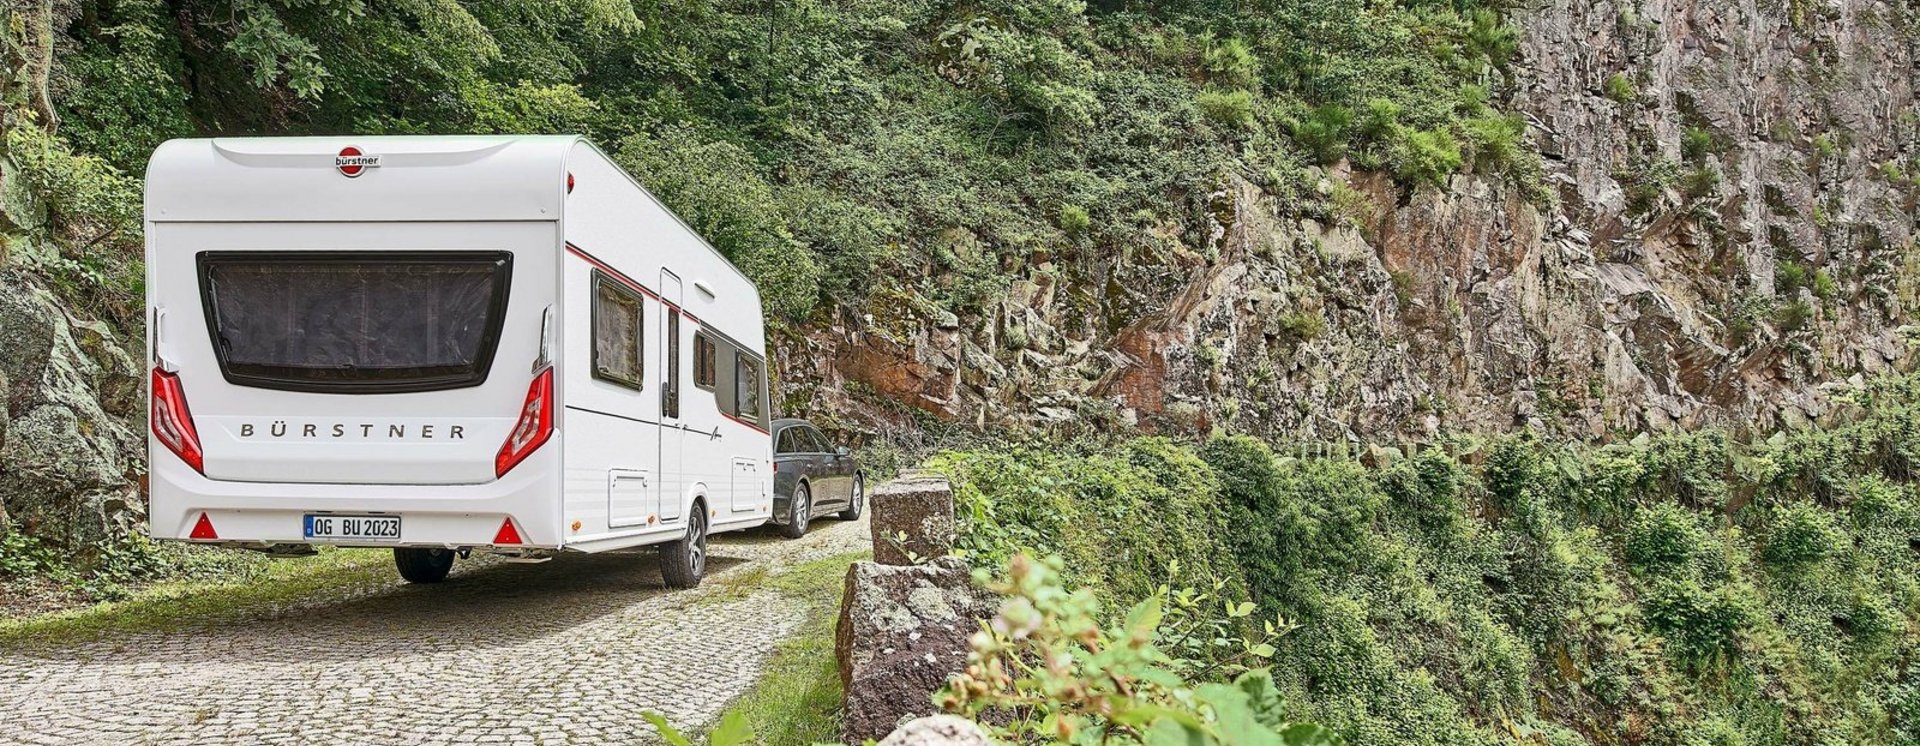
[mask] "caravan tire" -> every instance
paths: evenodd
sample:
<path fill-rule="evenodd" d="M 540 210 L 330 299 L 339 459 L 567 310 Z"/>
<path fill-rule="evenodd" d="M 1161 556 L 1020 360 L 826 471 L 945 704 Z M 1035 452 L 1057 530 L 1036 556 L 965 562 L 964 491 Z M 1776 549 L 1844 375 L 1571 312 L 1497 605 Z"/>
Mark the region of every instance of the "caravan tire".
<path fill-rule="evenodd" d="M 448 576 L 454 560 L 455 551 L 443 548 L 412 548 L 402 547 L 394 549 L 395 564 L 401 576 L 410 583 L 437 583 L 442 581 Z"/>
<path fill-rule="evenodd" d="M 864 501 L 864 476 L 856 474 L 852 486 L 847 507 L 837 515 L 842 520 L 851 521 L 859 519 L 863 511 Z"/>
<path fill-rule="evenodd" d="M 693 588 L 700 584 L 706 566 L 708 543 L 708 518 L 705 506 L 701 503 L 695 503 L 690 514 L 687 533 L 681 539 L 661 545 L 661 571 L 664 582 L 669 588 Z"/>
<path fill-rule="evenodd" d="M 809 525 L 812 508 L 810 488 L 806 483 L 799 483 L 789 503 L 789 515 L 786 523 L 781 530 L 784 536 L 791 539 L 797 539 L 805 536 Z"/>

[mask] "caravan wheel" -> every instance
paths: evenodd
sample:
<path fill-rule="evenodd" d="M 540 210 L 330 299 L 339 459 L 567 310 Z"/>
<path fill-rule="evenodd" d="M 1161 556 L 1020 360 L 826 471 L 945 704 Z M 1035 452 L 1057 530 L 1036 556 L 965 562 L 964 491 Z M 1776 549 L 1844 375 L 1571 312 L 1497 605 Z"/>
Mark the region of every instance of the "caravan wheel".
<path fill-rule="evenodd" d="M 412 583 L 435 583 L 443 581 L 449 573 L 455 557 L 455 551 L 443 548 L 412 548 L 403 547 L 394 549 L 395 563 L 400 575 L 406 580 Z"/>
<path fill-rule="evenodd" d="M 666 585 L 672 588 L 690 588 L 698 586 L 704 573 L 707 557 L 707 513 L 704 504 L 695 502 L 690 515 L 687 533 L 683 538 L 661 545 L 661 572 Z"/>

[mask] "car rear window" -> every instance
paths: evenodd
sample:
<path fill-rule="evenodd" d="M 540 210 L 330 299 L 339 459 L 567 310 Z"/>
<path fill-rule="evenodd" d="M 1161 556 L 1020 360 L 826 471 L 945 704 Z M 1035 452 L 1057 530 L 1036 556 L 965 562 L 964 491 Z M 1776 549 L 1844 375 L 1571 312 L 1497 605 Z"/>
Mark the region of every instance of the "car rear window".
<path fill-rule="evenodd" d="M 230 383 L 268 388 L 365 393 L 438 390 L 478 385 L 486 380 L 503 322 L 511 276 L 511 255 L 505 252 L 459 251 L 409 252 L 383 251 L 341 251 L 333 252 L 202 252 L 198 263 L 208 325 L 222 369 Z"/>

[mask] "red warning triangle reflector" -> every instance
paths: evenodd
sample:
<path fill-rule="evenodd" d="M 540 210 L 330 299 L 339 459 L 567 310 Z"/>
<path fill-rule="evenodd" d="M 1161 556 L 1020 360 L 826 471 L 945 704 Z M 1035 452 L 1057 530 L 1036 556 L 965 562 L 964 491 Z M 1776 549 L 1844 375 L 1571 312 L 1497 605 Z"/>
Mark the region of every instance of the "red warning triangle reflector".
<path fill-rule="evenodd" d="M 511 519 L 506 518 L 493 540 L 493 545 L 517 545 L 523 543 L 521 536 L 517 531 Z"/>
<path fill-rule="evenodd" d="M 196 540 L 217 540 L 218 536 L 210 521 L 208 515 L 203 511 L 191 532 L 189 538 Z"/>

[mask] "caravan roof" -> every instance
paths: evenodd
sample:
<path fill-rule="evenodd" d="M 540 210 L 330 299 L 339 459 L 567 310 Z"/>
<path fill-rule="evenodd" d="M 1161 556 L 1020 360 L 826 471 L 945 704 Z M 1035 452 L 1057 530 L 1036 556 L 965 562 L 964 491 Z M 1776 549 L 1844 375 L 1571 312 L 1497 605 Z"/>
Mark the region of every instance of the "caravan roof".
<path fill-rule="evenodd" d="M 570 174 L 567 160 L 577 151 L 590 152 L 620 171 L 591 141 L 577 135 L 461 136 L 355 136 L 191 139 L 164 142 L 150 159 L 146 178 L 145 219 L 150 222 L 517 221 L 554 221 L 562 217 Z M 377 160 L 377 165 L 362 166 L 350 177 L 338 164 L 348 154 Z M 626 173 L 638 189 L 697 238 L 699 234 Z M 699 242 L 742 278 L 747 275 L 701 237 Z"/>
<path fill-rule="evenodd" d="M 571 148 L 583 139 L 576 136 L 457 136 L 453 137 L 371 137 L 231 138 L 169 141 L 159 148 L 150 161 L 147 174 L 146 219 L 155 222 L 191 222 L 548 220 L 559 219 L 565 194 L 566 162 Z M 378 161 L 349 178 L 336 165 L 336 158 L 351 151 Z"/>

